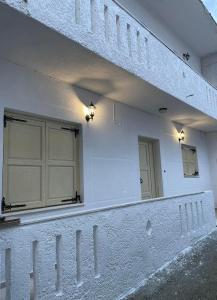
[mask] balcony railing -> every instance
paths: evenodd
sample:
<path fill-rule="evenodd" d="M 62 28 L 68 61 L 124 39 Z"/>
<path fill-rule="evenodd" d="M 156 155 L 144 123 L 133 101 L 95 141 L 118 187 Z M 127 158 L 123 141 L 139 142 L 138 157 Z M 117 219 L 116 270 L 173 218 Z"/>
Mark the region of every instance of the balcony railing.
<path fill-rule="evenodd" d="M 122 8 L 113 0 L 72 0 L 58 1 L 52 0 L 48 1 L 40 0 L 36 1 L 5 0 L 4 2 L 48 26 L 96 53 L 115 64 L 143 79 L 169 94 L 212 117 L 217 118 L 217 90 L 204 79 L 201 75 L 197 73 L 146 28 Z"/>
<path fill-rule="evenodd" d="M 133 288 L 140 282 L 172 258 L 179 252 L 215 228 L 215 219 L 213 197 L 211 192 L 186 195 L 145 202 L 139 202 L 102 209 L 77 213 L 63 217 L 54 217 L 49 220 L 35 220 L 11 227 L 0 227 L 0 300 L 33 299 L 106 299 L 116 299 L 122 294 Z"/>

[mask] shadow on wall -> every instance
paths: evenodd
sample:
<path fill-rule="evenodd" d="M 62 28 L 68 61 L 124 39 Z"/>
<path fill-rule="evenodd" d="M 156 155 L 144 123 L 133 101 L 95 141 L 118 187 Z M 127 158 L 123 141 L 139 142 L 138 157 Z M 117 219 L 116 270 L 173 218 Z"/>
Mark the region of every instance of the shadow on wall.
<path fill-rule="evenodd" d="M 92 101 L 95 105 L 96 104 L 104 97 L 102 96 L 94 93 L 88 90 L 86 90 L 77 86 L 72 86 L 73 91 L 79 100 L 86 106 L 88 106 Z"/>
<path fill-rule="evenodd" d="M 104 80 L 98 80 L 87 79 L 87 78 L 82 80 L 83 83 L 84 81 L 87 87 L 85 89 L 80 87 L 76 85 L 71 85 L 72 90 L 76 97 L 80 102 L 83 106 L 83 111 L 84 115 L 87 114 L 87 108 L 90 104 L 92 102 L 96 107 L 96 112 L 97 110 L 96 117 L 97 119 L 100 123 L 103 119 L 104 121 L 107 115 L 108 117 L 108 110 L 106 113 L 103 103 L 102 103 L 106 96 L 106 93 L 113 89 L 113 85 L 108 80 L 108 82 Z M 93 81 L 95 85 L 97 84 L 101 86 L 102 90 L 105 93 L 100 94 L 94 93 L 87 89 L 88 85 L 92 84 Z M 111 85 L 108 87 L 109 83 Z M 77 83 L 80 84 L 80 82 Z"/>
<path fill-rule="evenodd" d="M 89 91 L 93 90 L 97 91 L 97 94 L 102 96 L 105 97 L 109 95 L 110 93 L 115 91 L 116 89 L 116 88 L 112 80 L 108 79 L 92 78 L 83 78 L 81 79 L 74 84 L 77 86 L 86 89 Z"/>

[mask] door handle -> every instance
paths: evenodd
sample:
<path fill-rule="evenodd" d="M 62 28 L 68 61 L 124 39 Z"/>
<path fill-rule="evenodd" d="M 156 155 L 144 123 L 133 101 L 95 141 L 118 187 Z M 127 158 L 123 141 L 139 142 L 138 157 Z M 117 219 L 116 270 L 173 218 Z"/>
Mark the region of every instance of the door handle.
<path fill-rule="evenodd" d="M 143 184 L 143 180 L 140 176 L 140 184 Z"/>

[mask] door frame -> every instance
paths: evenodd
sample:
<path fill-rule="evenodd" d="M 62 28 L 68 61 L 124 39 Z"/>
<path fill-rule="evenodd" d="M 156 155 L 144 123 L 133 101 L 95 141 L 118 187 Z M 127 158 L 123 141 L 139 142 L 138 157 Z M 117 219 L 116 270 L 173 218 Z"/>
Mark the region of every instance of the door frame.
<path fill-rule="evenodd" d="M 156 198 L 164 197 L 163 196 L 163 186 L 162 173 L 161 162 L 160 145 L 160 141 L 157 139 L 150 138 L 148 137 L 138 136 L 138 151 L 139 149 L 139 143 L 142 142 L 147 142 L 152 143 L 153 153 L 153 163 L 154 175 L 156 194 Z M 143 199 L 141 194 L 141 196 L 142 200 L 147 201 L 148 201 L 152 198 L 148 199 Z M 140 172 L 140 162 L 139 164 L 139 174 Z"/>

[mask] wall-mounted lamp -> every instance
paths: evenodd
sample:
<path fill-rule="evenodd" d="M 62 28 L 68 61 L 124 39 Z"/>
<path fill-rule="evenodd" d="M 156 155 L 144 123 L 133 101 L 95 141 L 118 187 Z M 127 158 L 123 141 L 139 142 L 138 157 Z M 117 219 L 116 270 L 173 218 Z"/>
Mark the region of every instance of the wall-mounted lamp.
<path fill-rule="evenodd" d="M 159 113 L 163 114 L 168 112 L 168 108 L 166 107 L 161 107 L 158 109 Z"/>
<path fill-rule="evenodd" d="M 189 94 L 191 95 L 187 95 L 186 98 L 194 97 L 194 94 Z"/>
<path fill-rule="evenodd" d="M 95 113 L 96 108 L 92 102 L 91 102 L 87 108 L 88 111 L 85 118 L 86 118 L 86 121 L 89 122 L 91 120 L 93 120 Z"/>
<path fill-rule="evenodd" d="M 183 53 L 183 59 L 187 61 L 189 61 L 190 57 L 191 57 L 189 53 L 187 52 L 185 53 Z"/>
<path fill-rule="evenodd" d="M 181 141 L 182 142 L 184 142 L 185 138 L 185 134 L 183 130 L 179 133 L 179 140 L 178 138 L 180 144 Z"/>

